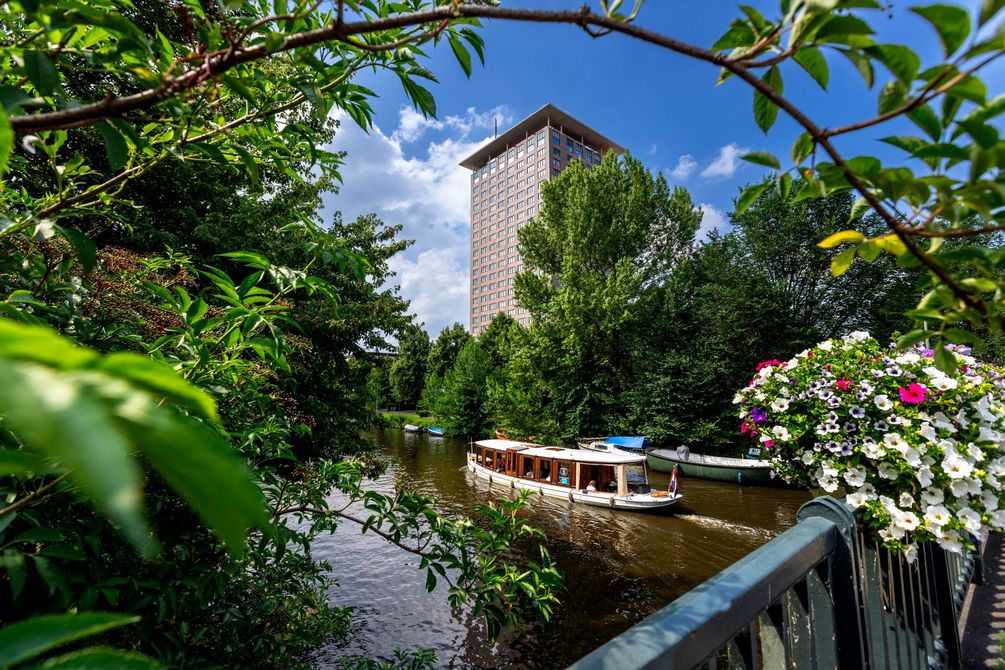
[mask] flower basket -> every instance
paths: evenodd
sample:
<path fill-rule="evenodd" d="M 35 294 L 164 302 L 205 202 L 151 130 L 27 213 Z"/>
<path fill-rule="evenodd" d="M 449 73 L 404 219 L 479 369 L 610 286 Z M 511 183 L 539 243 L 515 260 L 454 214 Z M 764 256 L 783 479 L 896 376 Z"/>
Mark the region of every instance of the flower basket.
<path fill-rule="evenodd" d="M 948 551 L 960 552 L 985 530 L 1001 530 L 1005 524 L 1005 396 L 1002 370 L 974 358 L 966 347 L 948 347 L 955 370 L 949 373 L 935 367 L 932 352 L 919 346 L 900 352 L 891 345 L 885 348 L 865 332 L 854 332 L 840 339 L 825 341 L 785 362 L 775 360 L 762 363 L 748 386 L 737 393 L 734 402 L 740 406 L 741 431 L 760 443 L 778 476 L 833 494 L 844 489 L 846 504 L 858 511 L 863 523 L 887 547 L 913 557 L 917 542 L 934 541 Z"/>

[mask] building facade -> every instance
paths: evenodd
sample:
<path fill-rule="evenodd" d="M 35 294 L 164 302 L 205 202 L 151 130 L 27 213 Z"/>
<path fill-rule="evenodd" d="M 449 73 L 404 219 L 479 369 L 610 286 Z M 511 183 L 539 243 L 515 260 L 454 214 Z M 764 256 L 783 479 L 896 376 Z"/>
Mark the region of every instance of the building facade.
<path fill-rule="evenodd" d="M 507 313 L 523 325 L 529 324 L 530 316 L 515 304 L 514 277 L 524 266 L 517 250 L 516 230 L 538 213 L 541 203 L 541 186 L 546 180 L 556 176 L 575 160 L 589 167 L 597 164 L 608 151 L 623 153 L 623 148 L 552 105 L 548 104 L 497 137 L 460 163 L 472 171 L 470 185 L 470 332 L 475 335 L 484 331 L 492 317 L 501 312 Z"/>

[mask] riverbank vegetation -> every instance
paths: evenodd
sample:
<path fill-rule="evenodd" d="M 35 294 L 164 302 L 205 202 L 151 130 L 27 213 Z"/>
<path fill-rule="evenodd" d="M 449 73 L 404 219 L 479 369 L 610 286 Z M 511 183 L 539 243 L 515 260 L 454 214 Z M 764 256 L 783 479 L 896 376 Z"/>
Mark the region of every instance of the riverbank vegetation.
<path fill-rule="evenodd" d="M 979 71 L 1005 51 L 993 1 L 974 14 L 944 4 L 915 8 L 917 17 L 933 26 L 944 51 L 928 69 L 907 46 L 877 43 L 868 22 L 878 2 L 782 2 L 774 19 L 746 7 L 710 51 L 641 30 L 617 2 L 602 2 L 601 12 L 516 10 L 487 2 L 209 2 L 11 0 L 0 11 L 5 69 L 0 74 L 0 376 L 0 663 L 21 666 L 67 650 L 55 667 L 303 666 L 312 647 L 352 626 L 349 611 L 330 606 L 324 593 L 335 576 L 310 556 L 311 539 L 348 522 L 417 554 L 430 590 L 445 579 L 452 604 L 483 616 L 490 636 L 523 618 L 548 619 L 562 579 L 547 555 L 519 565 L 508 562 L 512 542 L 541 539 L 517 514 L 524 499 L 478 508 L 479 521 L 441 516 L 432 500 L 406 490 L 387 496 L 363 490 L 364 475 L 381 470 L 360 430 L 373 425 L 382 395 L 415 405 L 432 382 L 427 401 L 454 431 L 477 433 L 494 419 L 511 432 L 553 441 L 590 433 L 635 432 L 727 449 L 730 422 L 722 394 L 758 359 L 784 355 L 841 327 L 865 327 L 879 336 L 904 328 L 903 347 L 931 337 L 937 365 L 951 365 L 943 344 L 1001 330 L 1005 258 L 982 236 L 1002 231 L 1000 98 L 989 98 Z M 343 157 L 326 149 L 336 128 L 331 111 L 368 129 L 373 92 L 352 79 L 363 69 L 388 73 L 422 114 L 435 115 L 426 50 L 444 42 L 467 73 L 484 51 L 478 19 L 566 22 L 591 31 L 623 33 L 721 68 L 720 79 L 752 86 L 754 120 L 766 133 L 782 111 L 800 126 L 787 170 L 776 156 L 758 151 L 745 157 L 776 172 L 738 195 L 732 230 L 695 247 L 700 214 L 685 191 L 674 190 L 635 161 L 607 159 L 594 173 L 575 167 L 544 188 L 545 211 L 518 236 L 529 271 L 517 277 L 517 296 L 535 317 L 528 330 L 497 317 L 492 335 L 446 348 L 433 371 L 428 365 L 433 346 L 393 287 L 388 260 L 406 246 L 393 222 L 322 215 L 321 196 L 336 187 Z M 837 51 L 871 84 L 880 80 L 877 116 L 827 129 L 803 113 L 782 84 L 793 70 L 826 88 L 830 75 L 826 52 Z M 902 155 L 895 164 L 840 152 L 835 138 L 893 120 L 912 122 L 921 134 L 886 137 Z M 394 340 L 403 354 L 386 369 L 369 354 Z M 331 507 L 332 490 L 339 490 L 356 508 Z"/>
<path fill-rule="evenodd" d="M 730 215 L 731 231 L 698 239 L 701 212 L 684 188 L 671 188 L 634 158 L 609 156 L 597 169 L 574 165 L 544 185 L 542 213 L 517 232 L 525 270 L 515 278 L 517 301 L 533 315 L 529 328 L 515 328 L 511 318 L 501 313 L 472 347 L 493 351 L 479 367 L 459 358 L 453 373 L 465 383 L 451 385 L 430 377 L 424 394 L 441 398 L 437 416 L 460 416 L 450 426 L 477 434 L 493 424 L 512 436 L 568 443 L 583 435 L 644 434 L 657 446 L 687 444 L 704 452 L 732 454 L 745 445 L 731 402 L 734 389 L 744 384 L 758 361 L 794 354 L 812 343 L 851 329 L 866 329 L 886 337 L 911 325 L 901 314 L 913 304 L 918 272 L 899 268 L 890 256 L 858 264 L 836 278 L 829 269 L 836 252 L 816 246 L 815 242 L 847 227 L 854 200 L 847 192 L 811 200 L 796 198 L 801 181 L 786 192 L 770 184 L 744 212 Z M 852 224 L 864 235 L 873 235 L 882 225 L 874 216 L 864 216 Z"/>

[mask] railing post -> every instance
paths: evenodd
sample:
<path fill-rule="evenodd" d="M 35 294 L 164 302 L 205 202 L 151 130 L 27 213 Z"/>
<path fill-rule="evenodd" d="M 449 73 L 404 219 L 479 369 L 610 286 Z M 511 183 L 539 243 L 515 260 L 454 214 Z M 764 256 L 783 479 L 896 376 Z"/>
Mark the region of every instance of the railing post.
<path fill-rule="evenodd" d="M 837 529 L 837 545 L 829 560 L 829 584 L 834 610 L 834 635 L 839 668 L 843 670 L 858 670 L 867 668 L 868 650 L 861 603 L 859 595 L 861 587 L 860 572 L 858 561 L 858 527 L 854 514 L 844 503 L 829 496 L 823 496 L 806 503 L 797 512 L 797 521 L 813 517 L 822 517 L 834 523 Z"/>

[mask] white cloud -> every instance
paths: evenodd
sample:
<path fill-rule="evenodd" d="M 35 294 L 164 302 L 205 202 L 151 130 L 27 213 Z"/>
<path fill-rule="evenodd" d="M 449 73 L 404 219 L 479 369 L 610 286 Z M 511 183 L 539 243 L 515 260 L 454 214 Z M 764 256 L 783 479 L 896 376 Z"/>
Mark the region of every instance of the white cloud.
<path fill-rule="evenodd" d="M 649 147 L 648 151 L 649 155 L 653 155 L 657 152 L 658 148 L 658 144 L 652 143 Z"/>
<path fill-rule="evenodd" d="M 700 240 L 705 239 L 711 231 L 716 230 L 720 232 L 726 232 L 728 223 L 723 212 L 710 203 L 699 203 L 699 206 L 703 213 L 701 225 L 696 237 Z"/>
<path fill-rule="evenodd" d="M 739 147 L 733 142 L 720 148 L 718 155 L 700 174 L 704 177 L 731 177 L 735 172 L 739 166 L 740 156 L 750 151 L 749 148 Z"/>
<path fill-rule="evenodd" d="M 679 180 L 683 180 L 693 173 L 697 166 L 697 163 L 691 154 L 685 154 L 680 156 L 677 165 L 671 172 L 671 176 Z"/>
<path fill-rule="evenodd" d="M 491 139 L 494 118 L 498 116 L 500 127 L 511 123 L 512 117 L 504 107 L 482 112 L 470 108 L 462 115 L 428 120 L 409 108 L 401 108 L 396 129 L 387 134 L 376 124 L 367 135 L 345 115 L 338 116 L 341 124 L 331 149 L 347 151 L 346 161 L 341 171 L 344 182 L 339 193 L 326 198 L 326 209 L 341 211 L 346 219 L 373 212 L 389 225 L 401 225 L 403 238 L 417 240 L 414 245 L 391 261 L 390 265 L 397 273 L 402 295 L 411 301 L 412 310 L 433 336 L 456 320 L 467 325 L 469 278 L 469 171 L 457 163 Z M 437 139 L 408 147 L 428 132 L 437 132 Z"/>
<path fill-rule="evenodd" d="M 414 142 L 421 138 L 427 129 L 438 130 L 450 129 L 460 131 L 461 137 L 466 137 L 474 130 L 486 130 L 493 129 L 496 123 L 505 128 L 512 122 L 511 116 L 505 107 L 500 106 L 484 112 L 479 112 L 473 107 L 468 108 L 463 116 L 451 115 L 438 119 L 426 117 L 412 107 L 404 106 L 399 109 L 399 126 L 392 134 L 392 138 L 398 141 L 408 143 Z"/>

